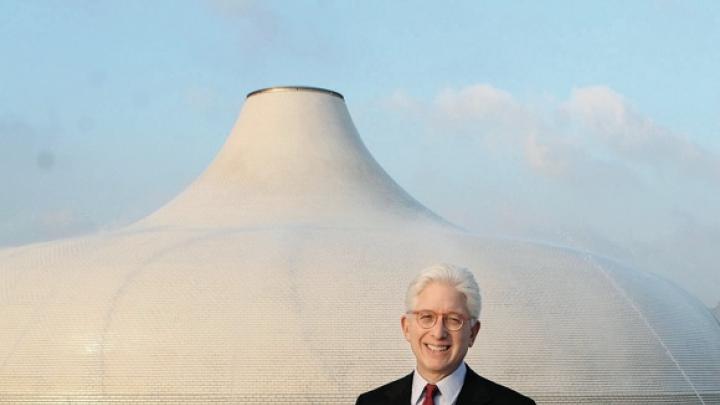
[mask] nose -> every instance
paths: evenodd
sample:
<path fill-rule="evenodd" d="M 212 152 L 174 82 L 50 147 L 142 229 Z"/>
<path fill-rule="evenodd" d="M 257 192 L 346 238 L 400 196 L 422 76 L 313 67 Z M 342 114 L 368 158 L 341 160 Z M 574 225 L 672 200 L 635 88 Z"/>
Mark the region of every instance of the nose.
<path fill-rule="evenodd" d="M 442 339 L 448 336 L 448 331 L 445 326 L 444 319 L 444 315 L 439 315 L 437 320 L 435 324 L 432 328 L 431 331 L 432 336 L 437 339 Z"/>

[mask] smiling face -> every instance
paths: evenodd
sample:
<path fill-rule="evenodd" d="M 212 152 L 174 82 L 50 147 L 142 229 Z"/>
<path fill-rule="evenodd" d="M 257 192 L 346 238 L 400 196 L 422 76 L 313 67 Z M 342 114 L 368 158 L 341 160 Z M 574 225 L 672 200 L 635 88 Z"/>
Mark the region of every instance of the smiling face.
<path fill-rule="evenodd" d="M 425 329 L 419 325 L 414 314 L 404 314 L 401 319 L 402 328 L 406 339 L 410 344 L 417 361 L 417 370 L 429 383 L 435 383 L 453 372 L 462 362 L 469 347 L 471 347 L 480 328 L 480 323 L 467 320 L 463 323 L 462 328 L 456 331 L 451 331 L 445 328 L 443 320 L 439 318 L 433 327 Z M 431 311 L 441 315 L 458 314 L 468 320 L 470 316 L 467 309 L 465 296 L 453 287 L 444 283 L 432 282 L 425 287 L 416 298 L 414 311 Z"/>

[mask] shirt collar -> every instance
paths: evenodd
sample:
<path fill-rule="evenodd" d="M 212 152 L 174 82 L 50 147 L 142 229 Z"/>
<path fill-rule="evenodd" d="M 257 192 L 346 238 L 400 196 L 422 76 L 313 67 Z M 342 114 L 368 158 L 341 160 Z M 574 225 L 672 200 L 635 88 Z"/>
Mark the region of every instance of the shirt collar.
<path fill-rule="evenodd" d="M 467 371 L 467 365 L 463 362 L 455 371 L 436 383 L 440 394 L 437 398 L 440 405 L 450 405 L 454 404 L 462 388 Z M 428 383 L 415 368 L 413 376 L 411 399 L 411 405 L 417 405 L 422 403 L 422 398 L 425 387 Z"/>

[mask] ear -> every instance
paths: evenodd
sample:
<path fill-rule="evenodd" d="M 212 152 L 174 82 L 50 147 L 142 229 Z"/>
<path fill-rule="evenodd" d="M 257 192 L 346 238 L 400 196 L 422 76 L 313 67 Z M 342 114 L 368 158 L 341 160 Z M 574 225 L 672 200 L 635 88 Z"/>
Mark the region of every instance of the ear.
<path fill-rule="evenodd" d="M 472 347 L 481 327 L 481 323 L 478 319 L 470 329 L 471 333 L 470 338 L 469 347 Z"/>
<path fill-rule="evenodd" d="M 406 314 L 401 315 L 401 326 L 403 333 L 404 336 L 407 341 L 410 341 L 410 337 L 409 326 L 410 328 L 409 322 L 410 322 Z"/>

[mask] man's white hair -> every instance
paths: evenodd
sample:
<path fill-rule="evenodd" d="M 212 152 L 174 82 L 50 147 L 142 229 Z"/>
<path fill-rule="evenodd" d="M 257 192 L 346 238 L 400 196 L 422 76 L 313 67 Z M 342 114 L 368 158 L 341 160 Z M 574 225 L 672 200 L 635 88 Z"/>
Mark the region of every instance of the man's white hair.
<path fill-rule="evenodd" d="M 442 283 L 453 287 L 465 296 L 467 309 L 472 318 L 478 319 L 481 311 L 481 296 L 479 287 L 472 273 L 468 269 L 455 266 L 448 264 L 437 264 L 424 269 L 410 284 L 407 290 L 405 302 L 407 312 L 415 309 L 417 297 L 423 290 L 427 286 L 432 283 Z"/>

